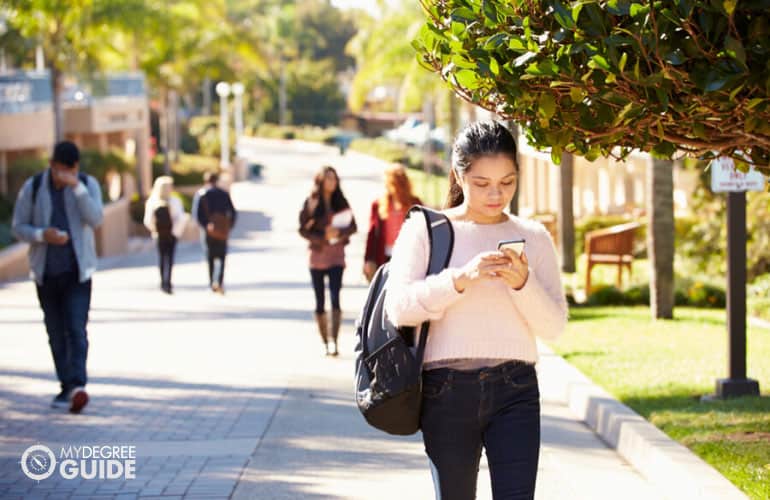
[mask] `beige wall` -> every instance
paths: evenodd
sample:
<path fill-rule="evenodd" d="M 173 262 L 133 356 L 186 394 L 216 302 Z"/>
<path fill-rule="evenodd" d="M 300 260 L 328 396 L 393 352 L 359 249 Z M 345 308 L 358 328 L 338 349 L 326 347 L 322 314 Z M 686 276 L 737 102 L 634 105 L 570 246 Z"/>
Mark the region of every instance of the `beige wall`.
<path fill-rule="evenodd" d="M 97 253 L 102 257 L 118 255 L 125 253 L 128 248 L 129 227 L 130 223 L 129 204 L 128 199 L 124 198 L 104 206 L 104 219 L 103 224 L 96 230 L 96 241 Z"/>
<path fill-rule="evenodd" d="M 53 147 L 54 137 L 53 114 L 51 109 L 34 112 L 24 113 L 0 114 L 0 151 L 12 151 L 34 149 L 42 149 L 49 150 Z"/>

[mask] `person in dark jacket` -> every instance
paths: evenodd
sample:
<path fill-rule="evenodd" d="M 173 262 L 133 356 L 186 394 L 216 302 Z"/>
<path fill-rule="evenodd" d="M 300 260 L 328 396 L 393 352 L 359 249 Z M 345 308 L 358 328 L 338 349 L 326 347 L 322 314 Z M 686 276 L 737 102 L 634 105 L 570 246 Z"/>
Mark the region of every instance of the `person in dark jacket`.
<path fill-rule="evenodd" d="M 316 300 L 315 317 L 320 335 L 325 347 L 327 355 L 338 356 L 338 337 L 342 319 L 342 314 L 339 299 L 345 262 L 345 247 L 349 242 L 349 237 L 357 231 L 357 226 L 348 202 L 341 190 L 337 171 L 332 166 L 325 166 L 316 174 L 312 193 L 304 202 L 299 218 L 301 236 L 308 240 L 310 272 Z M 325 279 L 328 276 L 332 308 L 330 333 L 325 308 Z"/>
<path fill-rule="evenodd" d="M 230 232 L 236 221 L 237 213 L 228 192 L 217 186 L 218 176 L 212 175 L 210 179 L 211 187 L 200 198 L 196 216 L 201 227 L 205 228 L 210 287 L 215 293 L 224 294 L 223 281 L 228 240 Z"/>

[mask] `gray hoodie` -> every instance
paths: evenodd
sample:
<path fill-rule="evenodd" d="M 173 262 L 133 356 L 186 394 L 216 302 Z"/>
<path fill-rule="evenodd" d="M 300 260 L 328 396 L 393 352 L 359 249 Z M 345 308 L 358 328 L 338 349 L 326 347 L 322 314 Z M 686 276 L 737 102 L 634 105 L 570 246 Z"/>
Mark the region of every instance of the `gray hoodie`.
<path fill-rule="evenodd" d="M 87 186 L 80 181 L 76 188 L 66 187 L 64 193 L 65 208 L 70 230 L 70 237 L 79 268 L 79 282 L 86 282 L 96 270 L 97 260 L 94 231 L 103 222 L 103 211 L 101 190 L 98 181 L 89 175 Z M 48 245 L 43 238 L 43 232 L 50 225 L 52 206 L 49 184 L 50 169 L 46 169 L 43 174 L 33 207 L 33 178 L 29 178 L 24 184 L 18 194 L 14 209 L 12 226 L 13 232 L 19 240 L 30 243 L 29 256 L 31 276 L 39 285 L 43 285 Z"/>

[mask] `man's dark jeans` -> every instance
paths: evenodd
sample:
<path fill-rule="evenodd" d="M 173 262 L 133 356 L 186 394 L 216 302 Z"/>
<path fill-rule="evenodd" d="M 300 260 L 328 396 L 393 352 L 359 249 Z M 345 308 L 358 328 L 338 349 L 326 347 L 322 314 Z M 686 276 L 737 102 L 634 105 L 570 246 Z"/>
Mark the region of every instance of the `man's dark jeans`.
<path fill-rule="evenodd" d="M 431 463 L 437 500 L 473 500 L 476 496 L 476 485 L 482 446 L 486 451 L 494 500 L 529 500 L 534 498 L 540 441 L 540 408 L 537 375 L 534 367 L 514 360 L 495 367 L 472 371 L 461 371 L 444 368 L 426 371 L 423 376 L 423 404 L 421 424 L 425 448 Z"/>
<path fill-rule="evenodd" d="M 46 276 L 42 286 L 37 285 L 37 292 L 40 304 L 44 314 L 44 320 L 49 339 L 49 343 L 54 361 L 57 375 L 63 391 L 67 392 L 76 387 L 85 386 L 87 381 L 86 364 L 89 343 L 86 330 L 90 306 L 92 285 L 91 280 L 79 283 L 77 273 L 71 272 L 51 277 Z"/>

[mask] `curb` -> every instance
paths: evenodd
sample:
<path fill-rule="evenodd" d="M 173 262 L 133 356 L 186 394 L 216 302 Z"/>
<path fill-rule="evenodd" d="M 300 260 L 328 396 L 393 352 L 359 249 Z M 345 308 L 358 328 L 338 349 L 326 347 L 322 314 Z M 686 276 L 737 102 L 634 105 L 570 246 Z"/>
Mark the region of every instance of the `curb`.
<path fill-rule="evenodd" d="M 628 407 L 622 404 L 543 343 L 539 343 L 541 369 L 544 376 L 541 380 L 544 398 L 565 402 L 572 412 L 588 426 L 610 447 L 614 449 L 635 469 L 669 498 L 681 498 L 696 497 L 700 500 L 747 500 L 747 496 L 715 469 L 684 446 L 674 441 L 652 424 Z"/>

